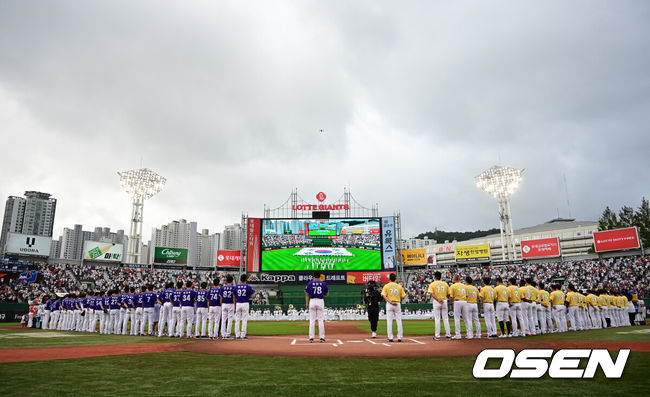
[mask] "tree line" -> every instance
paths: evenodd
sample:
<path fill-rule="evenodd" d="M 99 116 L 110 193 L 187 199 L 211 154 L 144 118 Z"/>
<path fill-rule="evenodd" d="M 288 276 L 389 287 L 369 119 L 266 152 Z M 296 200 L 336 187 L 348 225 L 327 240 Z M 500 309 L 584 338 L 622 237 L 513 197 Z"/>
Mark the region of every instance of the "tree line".
<path fill-rule="evenodd" d="M 431 240 L 435 240 L 439 243 L 444 243 L 444 241 L 464 241 L 500 233 L 500 229 L 496 228 L 494 228 L 487 230 L 481 230 L 466 232 L 451 232 L 439 230 L 430 231 L 420 234 L 415 237 L 418 239 L 422 239 L 426 237 Z"/>
<path fill-rule="evenodd" d="M 645 249 L 650 247 L 650 205 L 647 199 L 643 197 L 640 205 L 636 210 L 629 206 L 625 206 L 621 207 L 617 214 L 607 206 L 599 219 L 599 230 L 606 230 L 629 227 L 637 226 L 639 230 L 639 236 Z"/>

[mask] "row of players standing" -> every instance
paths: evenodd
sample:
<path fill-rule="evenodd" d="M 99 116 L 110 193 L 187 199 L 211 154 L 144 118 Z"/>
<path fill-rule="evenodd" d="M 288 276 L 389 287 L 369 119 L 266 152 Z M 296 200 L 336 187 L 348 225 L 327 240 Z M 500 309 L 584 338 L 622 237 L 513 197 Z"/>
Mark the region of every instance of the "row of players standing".
<path fill-rule="evenodd" d="M 460 320 L 464 319 L 467 339 L 481 338 L 481 325 L 479 319 L 478 299 L 483 309 L 488 338 L 497 337 L 496 317 L 499 323 L 501 333 L 498 337 L 530 336 L 540 333 L 575 331 L 620 326 L 633 325 L 634 307 L 623 294 L 614 295 L 606 290 L 594 291 L 590 290 L 587 295 L 580 294 L 574 285 L 570 284 L 565 295 L 559 284 L 551 285 L 552 293 L 545 290 L 544 285 L 535 283 L 531 278 L 518 282 L 513 278 L 509 279 L 507 288 L 500 277 L 495 278 L 496 287 L 491 287 L 491 278 L 484 278 L 481 290 L 474 286 L 472 278 L 467 276 L 463 284 L 459 275 L 455 275 L 451 286 L 441 280 L 441 272 L 434 272 L 435 281 L 430 284 L 428 292 L 433 298 L 433 310 L 435 325 L 435 340 L 440 340 L 440 318 L 444 321 L 446 339 L 461 339 Z M 447 310 L 448 298 L 453 306 L 455 329 L 455 336 L 451 337 Z"/>
<path fill-rule="evenodd" d="M 200 289 L 194 291 L 192 282 L 167 283 L 166 289 L 157 294 L 152 285 L 142 287 L 140 293 L 136 293 L 134 286 L 126 288 L 122 294 L 116 290 L 105 292 L 92 292 L 75 297 L 58 298 L 48 299 L 44 304 L 42 328 L 47 329 L 69 330 L 81 332 L 97 332 L 101 334 L 144 335 L 152 335 L 174 337 L 207 337 L 211 339 L 231 339 L 233 320 L 235 327 L 235 339 L 246 340 L 250 298 L 254 293 L 253 288 L 246 283 L 247 275 L 243 273 L 240 277 L 240 284 L 233 285 L 234 278 L 230 275 L 226 276 L 224 285 L 220 285 L 220 279 L 214 279 L 212 287 L 208 291 L 206 282 L 201 283 Z"/>

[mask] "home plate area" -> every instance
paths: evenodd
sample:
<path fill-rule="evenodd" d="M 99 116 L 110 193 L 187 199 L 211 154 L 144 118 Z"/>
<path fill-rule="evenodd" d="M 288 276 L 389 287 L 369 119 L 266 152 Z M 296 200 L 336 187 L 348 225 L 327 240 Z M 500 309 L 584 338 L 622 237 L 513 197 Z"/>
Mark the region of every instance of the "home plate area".
<path fill-rule="evenodd" d="M 338 347 L 347 344 L 368 344 L 380 347 L 383 346 L 387 347 L 412 344 L 423 345 L 427 343 L 411 338 L 403 338 L 401 343 L 396 341 L 390 342 L 384 339 L 326 339 L 326 342 L 319 342 L 316 338 L 313 343 L 306 339 L 299 338 L 301 339 L 293 339 L 290 344 L 292 346 L 327 346 Z"/>

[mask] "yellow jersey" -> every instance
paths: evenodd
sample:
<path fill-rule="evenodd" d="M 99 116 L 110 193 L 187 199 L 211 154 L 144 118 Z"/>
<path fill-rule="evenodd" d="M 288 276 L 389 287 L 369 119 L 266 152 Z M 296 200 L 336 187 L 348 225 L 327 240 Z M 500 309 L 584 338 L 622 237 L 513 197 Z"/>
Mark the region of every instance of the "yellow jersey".
<path fill-rule="evenodd" d="M 449 285 L 445 282 L 440 280 L 436 280 L 429 285 L 427 293 L 434 295 L 432 296 L 437 300 L 446 300 L 449 295 Z"/>
<path fill-rule="evenodd" d="M 466 285 L 465 285 L 458 282 L 453 284 L 450 288 L 450 295 L 454 300 L 465 301 L 467 298 L 467 294 Z"/>
<path fill-rule="evenodd" d="M 557 291 L 552 291 L 550 294 L 550 300 L 553 305 L 564 305 L 565 300 L 565 296 L 563 292 L 559 290 L 555 290 Z"/>
<path fill-rule="evenodd" d="M 601 306 L 605 307 L 609 307 L 610 306 L 608 296 L 605 294 L 603 294 L 599 296 L 599 300 L 600 298 L 602 302 L 601 305 Z"/>
<path fill-rule="evenodd" d="M 525 287 L 520 287 L 520 291 L 522 291 L 523 295 L 523 296 L 528 302 L 532 302 L 534 300 L 534 296 L 533 287 L 531 286 L 523 286 Z"/>
<path fill-rule="evenodd" d="M 550 305 L 550 293 L 544 290 L 538 290 L 539 303 L 546 307 L 549 307 Z"/>
<path fill-rule="evenodd" d="M 381 294 L 383 296 L 388 300 L 392 302 L 400 302 L 406 295 L 402 286 L 394 282 L 390 282 L 383 287 Z"/>
<path fill-rule="evenodd" d="M 597 295 L 592 294 L 588 294 L 586 298 L 590 306 L 598 306 L 598 297 L 595 296 Z"/>
<path fill-rule="evenodd" d="M 499 285 L 494 288 L 494 293 L 496 297 L 497 302 L 508 302 L 508 297 L 507 288 L 503 285 Z"/>
<path fill-rule="evenodd" d="M 566 300 L 569 302 L 569 306 L 578 306 L 579 301 L 578 294 L 574 292 L 570 291 L 569 291 L 566 296 Z"/>
<path fill-rule="evenodd" d="M 477 303 L 478 293 L 478 288 L 472 285 L 467 285 L 466 287 L 467 299 L 467 303 Z"/>
<path fill-rule="evenodd" d="M 521 302 L 520 293 L 520 288 L 514 285 L 512 285 L 507 287 L 508 299 L 510 303 L 519 303 Z"/>
<path fill-rule="evenodd" d="M 582 307 L 584 303 L 584 296 L 580 293 L 576 293 L 576 294 L 578 298 L 578 305 Z"/>
<path fill-rule="evenodd" d="M 533 296 L 532 301 L 535 302 L 540 303 L 540 299 L 539 290 L 536 288 L 532 286 L 531 285 L 532 295 Z"/>
<path fill-rule="evenodd" d="M 494 289 L 490 286 L 489 285 L 481 288 L 480 292 L 480 296 L 482 299 L 483 303 L 493 303 L 494 301 L 495 293 Z M 506 302 L 507 300 L 507 294 L 506 296 Z M 505 288 L 502 289 L 505 291 Z"/>

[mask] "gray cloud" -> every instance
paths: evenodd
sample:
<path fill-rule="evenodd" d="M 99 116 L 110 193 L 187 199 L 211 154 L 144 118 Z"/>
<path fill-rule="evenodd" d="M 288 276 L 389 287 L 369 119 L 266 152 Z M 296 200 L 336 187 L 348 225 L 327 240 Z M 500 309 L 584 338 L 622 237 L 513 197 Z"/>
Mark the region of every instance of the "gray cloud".
<path fill-rule="evenodd" d="M 50 192 L 60 199 L 56 229 L 71 225 L 128 227 L 129 198 L 120 191 L 116 171 L 139 167 L 141 163 L 168 177 L 168 187 L 145 206 L 145 227 L 153 227 L 177 218 L 196 219 L 201 227 L 217 230 L 239 219 L 242 211 L 261 216 L 263 204 L 280 205 L 295 186 L 307 200 L 321 190 L 334 200 L 347 185 L 362 203 L 378 202 L 384 215 L 401 209 L 406 236 L 434 228 L 472 229 L 496 226 L 496 203 L 473 185 L 473 176 L 496 163 L 526 168 L 524 183 L 512 201 L 515 226 L 529 226 L 568 213 L 563 180 L 566 174 L 573 217 L 595 220 L 605 206 L 638 205 L 641 195 L 649 196 L 650 42 L 650 7 L 644 2 L 493 2 L 489 4 L 421 2 L 251 2 L 35 2 L 5 1 L 0 4 L 0 123 L 3 136 L 29 142 L 28 149 L 10 151 L 0 159 L 0 196 L 35 188 Z"/>

